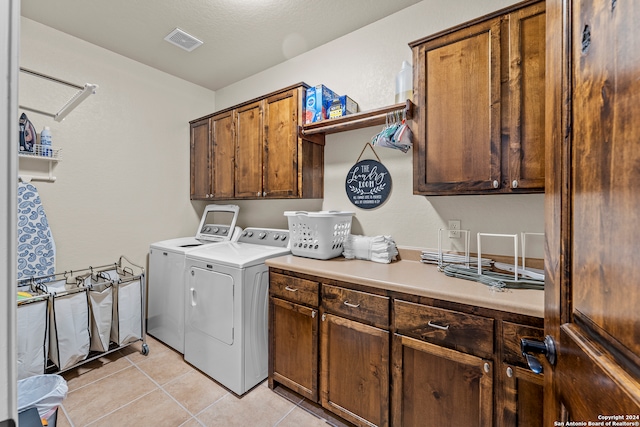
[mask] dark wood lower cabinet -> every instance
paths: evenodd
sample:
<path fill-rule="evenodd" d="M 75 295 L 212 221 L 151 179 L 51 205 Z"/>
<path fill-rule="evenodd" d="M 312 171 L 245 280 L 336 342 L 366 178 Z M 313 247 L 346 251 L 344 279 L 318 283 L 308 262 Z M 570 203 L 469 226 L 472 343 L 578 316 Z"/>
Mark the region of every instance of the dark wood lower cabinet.
<path fill-rule="evenodd" d="M 507 364 L 503 364 L 504 386 L 504 403 L 502 406 L 502 410 L 500 427 L 543 427 L 543 383 L 544 377 L 524 368 Z"/>
<path fill-rule="evenodd" d="M 313 401 L 318 403 L 318 317 L 316 309 L 311 308 L 276 298 L 271 298 L 270 307 L 271 323 L 271 335 L 270 339 L 271 347 L 270 361 L 271 367 L 269 381 L 272 386 L 274 380 L 293 390 L 299 394 Z"/>
<path fill-rule="evenodd" d="M 269 387 L 284 386 L 356 426 L 432 427 L 542 427 L 543 407 L 543 376 L 530 372 L 520 352 L 519 343 L 522 338 L 539 339 L 543 336 L 542 319 L 388 291 L 272 268 L 270 275 L 270 334 Z"/>
<path fill-rule="evenodd" d="M 323 314 L 321 325 L 321 377 L 320 382 L 322 406 L 350 422 L 360 426 L 389 426 L 389 420 L 389 332 L 385 330 L 330 314 Z"/>
<path fill-rule="evenodd" d="M 394 339 L 394 359 L 393 379 L 394 389 L 393 402 L 394 414 L 393 425 L 407 427 L 416 426 L 425 427 L 464 426 L 491 427 L 493 423 L 492 411 L 493 405 L 493 369 L 491 361 L 408 337 L 395 334 Z"/>

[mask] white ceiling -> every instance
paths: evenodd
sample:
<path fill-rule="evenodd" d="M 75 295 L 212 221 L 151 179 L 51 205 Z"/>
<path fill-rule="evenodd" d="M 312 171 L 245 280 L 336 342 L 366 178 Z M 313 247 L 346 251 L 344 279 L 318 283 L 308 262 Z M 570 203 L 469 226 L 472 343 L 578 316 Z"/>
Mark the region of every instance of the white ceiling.
<path fill-rule="evenodd" d="M 213 90 L 217 90 L 358 29 L 416 3 L 422 0 L 80 0 L 21 0 L 23 16 L 183 79 Z M 189 53 L 167 42 L 163 38 L 177 27 L 203 41 L 203 45 Z"/>

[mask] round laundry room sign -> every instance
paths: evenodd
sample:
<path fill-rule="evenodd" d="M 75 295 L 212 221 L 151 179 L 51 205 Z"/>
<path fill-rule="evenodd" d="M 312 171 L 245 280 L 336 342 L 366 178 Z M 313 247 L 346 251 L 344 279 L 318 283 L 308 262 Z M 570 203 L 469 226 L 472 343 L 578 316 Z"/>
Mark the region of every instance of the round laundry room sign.
<path fill-rule="evenodd" d="M 392 183 L 390 174 L 386 167 L 378 161 L 374 160 L 361 160 L 354 165 L 349 171 L 346 178 L 345 185 L 346 192 L 352 204 L 362 209 L 370 209 L 375 208 L 383 204 L 387 199 L 391 191 Z"/>

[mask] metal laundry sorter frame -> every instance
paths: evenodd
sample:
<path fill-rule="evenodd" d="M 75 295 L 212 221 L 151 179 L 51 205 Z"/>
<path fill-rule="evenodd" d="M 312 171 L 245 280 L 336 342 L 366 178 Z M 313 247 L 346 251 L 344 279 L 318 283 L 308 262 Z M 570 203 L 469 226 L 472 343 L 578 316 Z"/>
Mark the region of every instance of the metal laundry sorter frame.
<path fill-rule="evenodd" d="M 65 272 L 53 275 L 21 279 L 18 283 L 20 290 L 27 286 L 35 296 L 18 302 L 19 308 L 43 300 L 47 302 L 48 317 L 40 324 L 32 326 L 31 331 L 38 332 L 45 330 L 44 357 L 44 373 L 61 373 L 142 340 L 141 354 L 147 355 L 150 351 L 146 343 L 145 302 L 146 281 L 144 268 L 133 263 L 122 255 L 116 263 Z M 111 301 L 103 297 L 101 312 L 105 315 L 107 307 L 112 315 L 109 319 L 110 327 L 95 328 L 93 293 L 102 294 L 107 289 L 111 294 Z M 81 342 L 74 349 L 53 347 L 61 341 L 55 335 L 58 331 L 59 322 L 66 322 L 70 315 L 75 323 L 73 325 L 74 332 L 63 337 L 63 342 Z M 61 352 L 66 354 L 70 351 L 78 353 L 73 355 L 74 360 L 61 357 Z M 77 341 L 72 334 L 78 333 L 81 337 L 86 331 L 88 338 Z M 57 304 L 62 300 L 75 298 L 74 304 Z M 96 334 L 100 334 L 100 340 L 96 340 Z M 128 325 L 123 325 L 125 317 Z M 80 308 L 81 300 L 85 304 Z M 20 349 L 20 331 L 18 337 Z M 102 346 L 96 344 L 102 342 Z M 86 329 L 84 324 L 86 318 Z"/>

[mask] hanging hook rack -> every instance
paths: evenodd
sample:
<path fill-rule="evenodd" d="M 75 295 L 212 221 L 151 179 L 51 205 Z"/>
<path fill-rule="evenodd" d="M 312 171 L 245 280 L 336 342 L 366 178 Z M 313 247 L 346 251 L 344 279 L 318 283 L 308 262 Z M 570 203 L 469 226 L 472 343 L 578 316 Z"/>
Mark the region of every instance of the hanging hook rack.
<path fill-rule="evenodd" d="M 79 85 L 41 73 L 26 68 L 20 67 L 20 72 L 36 77 L 64 85 L 78 90 L 60 109 L 57 113 L 52 113 L 21 105 L 19 107 L 22 109 L 40 114 L 51 117 L 57 122 L 61 122 L 66 116 L 89 96 L 96 93 L 99 85 L 87 83 L 83 85 Z"/>

